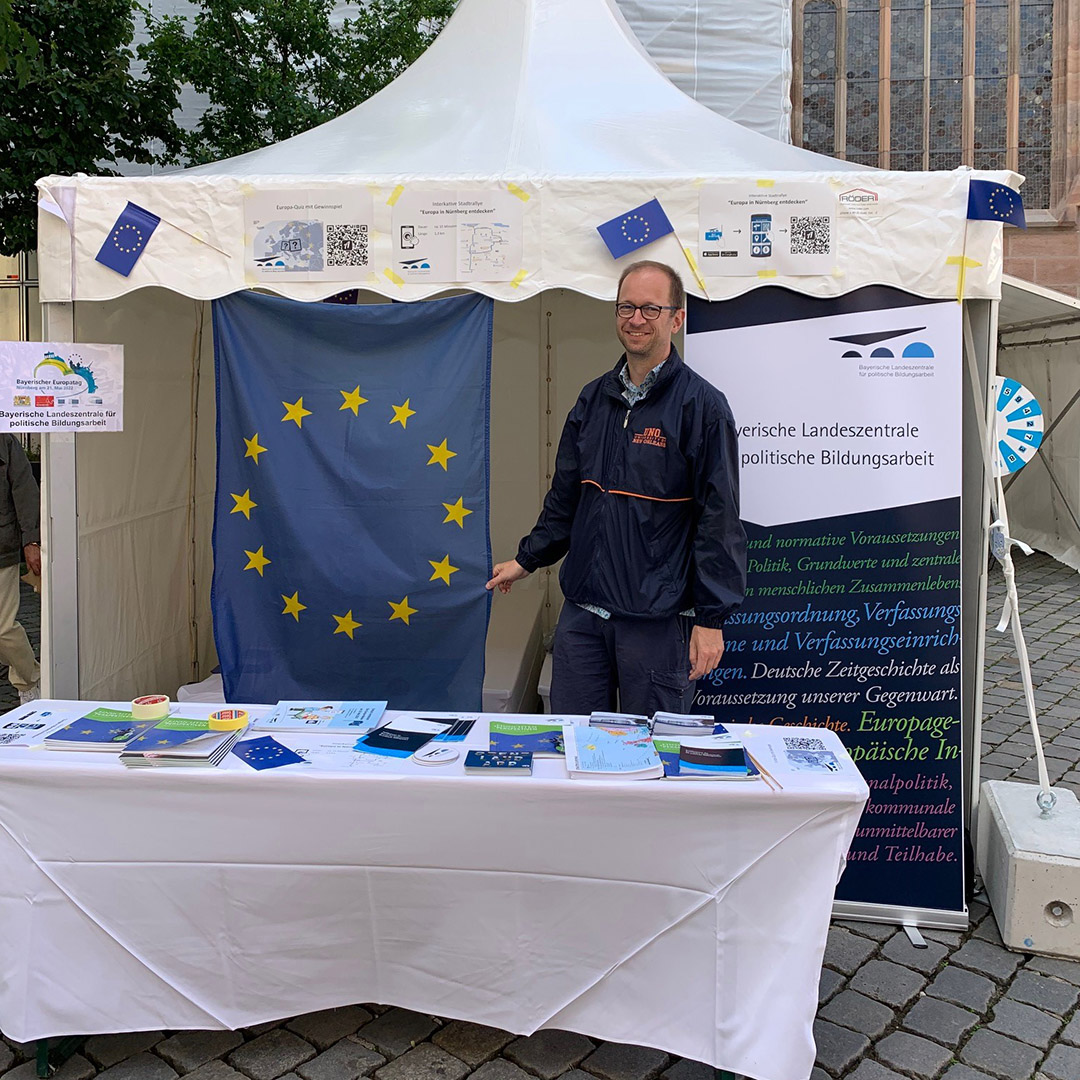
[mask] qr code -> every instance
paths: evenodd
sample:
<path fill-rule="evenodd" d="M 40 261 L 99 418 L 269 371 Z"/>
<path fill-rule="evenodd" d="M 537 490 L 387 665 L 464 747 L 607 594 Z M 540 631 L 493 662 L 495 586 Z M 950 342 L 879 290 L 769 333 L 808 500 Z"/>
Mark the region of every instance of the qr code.
<path fill-rule="evenodd" d="M 828 255 L 831 248 L 831 218 L 824 216 L 791 216 L 791 254 Z"/>
<path fill-rule="evenodd" d="M 15 742 L 22 737 L 20 732 L 0 732 L 0 746 L 10 744 Z"/>
<path fill-rule="evenodd" d="M 783 739 L 785 748 L 789 750 L 813 750 L 817 751 L 824 750 L 825 746 L 822 740 L 812 737 L 785 736 Z"/>
<path fill-rule="evenodd" d="M 367 224 L 326 224 L 327 244 L 326 263 L 327 267 L 366 267 L 368 263 L 368 247 L 369 233 Z"/>

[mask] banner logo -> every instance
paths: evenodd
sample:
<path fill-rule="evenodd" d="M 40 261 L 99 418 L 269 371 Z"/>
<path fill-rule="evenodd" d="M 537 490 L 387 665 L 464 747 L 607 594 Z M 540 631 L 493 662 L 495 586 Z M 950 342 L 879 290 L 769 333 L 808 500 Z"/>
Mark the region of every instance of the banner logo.
<path fill-rule="evenodd" d="M 918 327 L 836 337 L 828 339 L 835 342 L 868 348 L 872 346 L 877 346 L 867 353 L 852 348 L 842 353 L 842 358 L 909 359 L 933 359 L 935 355 L 933 348 L 925 342 L 916 340 L 905 344 L 899 354 L 894 349 L 899 346 L 890 347 L 879 343 L 889 341 L 925 330 L 924 326 Z"/>

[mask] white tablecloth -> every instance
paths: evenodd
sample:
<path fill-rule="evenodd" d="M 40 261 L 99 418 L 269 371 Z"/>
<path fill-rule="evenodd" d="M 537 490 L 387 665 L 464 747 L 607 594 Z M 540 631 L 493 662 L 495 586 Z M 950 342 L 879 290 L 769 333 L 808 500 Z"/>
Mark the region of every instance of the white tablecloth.
<path fill-rule="evenodd" d="M 843 762 L 837 775 L 777 774 L 782 792 L 757 782 L 569 781 L 560 760 L 542 761 L 534 777 L 475 777 L 434 769 L 415 775 L 314 772 L 297 767 L 256 772 L 232 756 L 217 770 L 126 769 L 112 756 L 0 747 L 0 1030 L 13 1039 L 140 1030 L 238 1027 L 348 1003 L 374 1001 L 527 1033 L 549 1026 L 656 1048 L 765 1080 L 807 1080 L 815 1056 L 811 1030 L 834 885 L 869 791 L 832 732 L 813 731 Z M 748 728 L 760 756 L 784 729 Z"/>

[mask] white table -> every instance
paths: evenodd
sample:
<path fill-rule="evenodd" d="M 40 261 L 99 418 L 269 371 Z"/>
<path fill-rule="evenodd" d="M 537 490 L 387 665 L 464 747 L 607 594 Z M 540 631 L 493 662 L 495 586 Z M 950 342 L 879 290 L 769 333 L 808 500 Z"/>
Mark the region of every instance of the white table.
<path fill-rule="evenodd" d="M 475 777 L 433 769 L 414 775 L 303 771 L 304 767 L 256 772 L 232 756 L 217 770 L 126 769 L 112 756 L 0 747 L 0 1030 L 13 1039 L 140 1030 L 235 1028 L 347 1003 L 375 1001 L 529 1034 L 545 1026 L 578 1031 L 601 1039 L 647 1045 L 764 1080 L 807 1080 L 814 1058 L 812 1026 L 833 890 L 868 791 L 833 732 L 813 730 L 844 764 L 837 775 L 780 774 L 782 792 L 758 782 L 569 781 L 559 760 L 544 760 L 533 777 Z M 788 729 L 750 728 L 759 756 Z"/>

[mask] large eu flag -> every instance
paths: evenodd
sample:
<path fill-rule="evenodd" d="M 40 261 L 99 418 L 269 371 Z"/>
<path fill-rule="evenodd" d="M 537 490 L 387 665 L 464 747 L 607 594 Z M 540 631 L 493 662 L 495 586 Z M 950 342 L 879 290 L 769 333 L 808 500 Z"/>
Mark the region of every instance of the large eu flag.
<path fill-rule="evenodd" d="M 212 607 L 226 700 L 257 703 L 291 699 L 387 699 L 393 709 L 480 709 L 490 595 L 484 588 L 491 566 L 488 530 L 488 418 L 493 302 L 474 295 L 418 303 L 356 306 L 304 303 L 256 294 L 241 294 L 213 302 L 218 408 L 218 457 Z"/>

